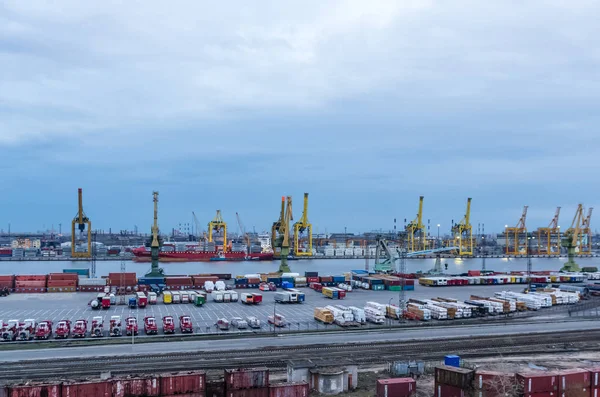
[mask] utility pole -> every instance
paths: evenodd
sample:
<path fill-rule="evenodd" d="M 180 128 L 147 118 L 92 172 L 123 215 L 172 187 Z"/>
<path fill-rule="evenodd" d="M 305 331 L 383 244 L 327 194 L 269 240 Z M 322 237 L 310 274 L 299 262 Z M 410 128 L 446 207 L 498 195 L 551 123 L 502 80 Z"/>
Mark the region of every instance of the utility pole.
<path fill-rule="evenodd" d="M 484 224 L 482 224 L 481 229 L 482 233 L 481 242 L 482 258 L 482 271 L 486 271 L 486 256 L 487 252 L 485 249 L 485 239 Z"/>

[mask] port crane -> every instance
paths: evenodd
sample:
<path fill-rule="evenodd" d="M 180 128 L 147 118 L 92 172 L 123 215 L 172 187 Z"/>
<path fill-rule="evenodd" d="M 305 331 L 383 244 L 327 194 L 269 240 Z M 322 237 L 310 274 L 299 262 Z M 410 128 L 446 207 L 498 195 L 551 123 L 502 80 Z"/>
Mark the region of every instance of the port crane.
<path fill-rule="evenodd" d="M 313 243 L 312 228 L 312 224 L 308 220 L 308 193 L 304 193 L 303 211 L 301 218 L 298 222 L 294 223 L 294 252 L 295 256 L 312 256 L 312 247 Z M 299 238 L 301 234 L 307 231 L 307 246 L 305 251 L 301 251 L 299 246 L 300 240 Z"/>
<path fill-rule="evenodd" d="M 395 253 L 390 249 L 385 239 L 378 237 L 375 255 L 375 260 L 374 271 L 377 273 L 393 273 L 396 269 L 395 262 L 399 259 L 428 255 L 458 250 L 458 247 L 454 246 L 440 248 L 409 252 L 398 247 Z"/>
<path fill-rule="evenodd" d="M 279 253 L 275 250 L 277 239 L 281 234 L 281 228 L 284 221 L 285 215 L 285 206 L 286 200 L 285 196 L 282 196 L 281 201 L 281 207 L 279 219 L 273 223 L 271 231 L 271 245 L 274 250 L 274 256 L 278 256 Z"/>
<path fill-rule="evenodd" d="M 471 256 L 473 255 L 473 247 L 472 226 L 470 222 L 471 198 L 468 198 L 467 201 L 466 213 L 463 219 L 452 227 L 452 231 L 454 238 L 454 245 L 458 247 L 458 255 L 462 256 L 466 255 Z"/>
<path fill-rule="evenodd" d="M 408 252 L 412 252 L 419 251 L 426 249 L 426 230 L 424 225 L 422 221 L 423 217 L 423 204 L 424 196 L 420 196 L 419 203 L 419 208 L 416 219 L 410 222 L 405 228 L 407 233 L 408 241 Z"/>
<path fill-rule="evenodd" d="M 91 258 L 92 254 L 92 241 L 91 222 L 83 210 L 82 197 L 82 188 L 78 188 L 78 212 L 72 222 L 71 235 L 71 256 L 77 258 Z M 81 238 L 83 238 L 83 233 L 87 228 L 87 252 L 76 252 L 76 234 L 75 227 L 76 223 L 78 228 L 79 232 Z"/>
<path fill-rule="evenodd" d="M 521 217 L 515 227 L 505 227 L 506 249 L 506 255 L 520 255 L 528 252 L 528 247 L 526 221 L 528 206 L 524 206 L 523 212 Z"/>
<path fill-rule="evenodd" d="M 561 207 L 557 207 L 554 216 L 548 226 L 549 227 L 541 227 L 537 229 L 538 248 L 537 251 L 538 255 L 552 255 L 556 256 L 560 255 L 561 248 L 560 227 L 558 224 Z"/>
<path fill-rule="evenodd" d="M 283 220 L 280 227 L 280 235 L 277 239 L 276 246 L 281 248 L 280 251 L 280 261 L 279 273 L 290 272 L 291 271 L 287 263 L 290 249 L 290 231 L 291 221 L 293 220 L 292 209 L 292 197 L 287 195 L 286 199 L 286 203 Z"/>
<path fill-rule="evenodd" d="M 592 235 L 590 225 L 593 208 L 590 207 L 586 216 L 583 220 L 582 225 L 580 237 L 580 244 L 579 255 L 590 255 L 592 246 Z"/>
<path fill-rule="evenodd" d="M 250 238 L 247 233 L 244 226 L 238 213 L 236 211 L 236 218 L 238 225 L 240 233 L 240 235 L 244 240 L 246 242 L 247 248 L 248 253 L 251 245 Z"/>
<path fill-rule="evenodd" d="M 222 218 L 221 211 L 217 209 L 216 214 L 214 219 L 208 223 L 208 242 L 213 242 L 213 232 L 217 232 L 223 229 L 223 253 L 227 252 L 227 225 Z"/>
<path fill-rule="evenodd" d="M 570 226 L 564 234 L 563 240 L 563 244 L 567 249 L 568 259 L 561 270 L 564 271 L 579 271 L 579 265 L 574 261 L 578 248 L 580 248 L 582 241 L 582 227 L 585 223 L 583 204 L 579 204 L 574 217 Z"/>
<path fill-rule="evenodd" d="M 152 238 L 150 246 L 151 250 L 151 270 L 146 275 L 146 277 L 159 277 L 164 275 L 163 269 L 159 267 L 159 255 L 160 247 L 162 243 L 159 232 L 158 221 L 158 191 L 154 191 L 153 194 L 154 211 L 154 215 L 153 224 L 151 228 L 151 232 Z"/>

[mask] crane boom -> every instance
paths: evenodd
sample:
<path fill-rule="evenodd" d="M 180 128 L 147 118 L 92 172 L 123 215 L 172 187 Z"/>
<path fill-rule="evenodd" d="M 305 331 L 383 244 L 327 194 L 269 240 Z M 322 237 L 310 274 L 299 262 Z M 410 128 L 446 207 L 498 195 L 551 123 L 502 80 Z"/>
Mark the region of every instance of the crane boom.
<path fill-rule="evenodd" d="M 227 246 L 227 224 L 223 219 L 220 210 L 217 210 L 215 218 L 208 223 L 208 242 L 213 242 L 213 232 L 217 232 L 223 229 L 223 253 L 227 252 L 228 247 Z"/>
<path fill-rule="evenodd" d="M 527 236 L 526 219 L 527 214 L 528 206 L 524 206 L 522 214 L 516 226 L 514 227 L 506 227 L 505 231 L 506 245 L 506 255 L 520 255 L 527 252 L 528 248 Z"/>
<path fill-rule="evenodd" d="M 423 212 L 423 206 L 424 196 L 420 196 L 419 203 L 419 208 L 418 213 L 416 219 L 410 222 L 405 228 L 407 232 L 408 236 L 408 248 L 409 252 L 418 251 L 425 249 L 426 245 L 426 234 L 425 227 L 422 222 Z"/>
<path fill-rule="evenodd" d="M 92 245 L 91 226 L 91 222 L 85 213 L 83 209 L 82 188 L 78 188 L 78 211 L 75 217 L 72 221 L 71 236 L 71 253 L 72 257 L 86 258 L 90 258 L 92 255 Z M 80 235 L 82 235 L 87 226 L 87 252 L 76 252 L 76 242 L 77 238 L 76 231 L 76 224 L 79 231 Z"/>
<path fill-rule="evenodd" d="M 285 206 L 286 200 L 285 196 L 281 196 L 281 207 L 279 219 L 275 222 L 273 223 L 271 231 L 271 246 L 275 249 L 278 237 L 278 232 L 280 235 L 280 232 L 281 226 L 284 221 L 285 213 Z"/>
<path fill-rule="evenodd" d="M 308 220 L 308 193 L 304 193 L 303 211 L 300 220 L 294 224 L 294 254 L 297 256 L 312 256 L 312 245 L 313 241 L 312 230 L 312 224 Z M 306 231 L 307 233 L 307 240 L 308 245 L 304 251 L 300 251 L 300 234 Z"/>
<path fill-rule="evenodd" d="M 557 207 L 554 216 L 547 227 L 541 227 L 537 229 L 537 243 L 538 249 L 537 251 L 538 255 L 560 255 L 561 247 L 560 228 L 559 224 L 558 226 L 561 207 Z"/>
<path fill-rule="evenodd" d="M 460 256 L 467 255 L 473 255 L 473 246 L 474 248 L 472 233 L 472 226 L 470 222 L 470 218 L 471 204 L 472 198 L 468 198 L 467 201 L 466 213 L 462 220 L 457 224 L 452 227 L 452 231 L 454 236 L 454 245 L 458 247 L 458 253 Z"/>
<path fill-rule="evenodd" d="M 292 209 L 292 196 L 287 196 L 286 200 L 286 204 L 285 211 L 280 233 L 282 236 L 281 249 L 281 253 L 280 255 L 281 261 L 279 269 L 280 272 L 289 272 L 290 269 L 287 263 L 287 258 L 289 254 L 289 238 L 291 222 L 293 220 Z"/>

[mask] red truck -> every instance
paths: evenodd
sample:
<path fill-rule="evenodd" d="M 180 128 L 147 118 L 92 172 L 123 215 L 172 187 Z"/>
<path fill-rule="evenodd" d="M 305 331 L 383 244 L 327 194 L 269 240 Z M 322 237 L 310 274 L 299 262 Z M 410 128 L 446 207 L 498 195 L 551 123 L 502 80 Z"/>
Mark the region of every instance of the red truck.
<path fill-rule="evenodd" d="M 164 334 L 171 334 L 175 333 L 175 327 L 174 320 L 172 316 L 164 316 L 163 319 L 163 330 Z"/>
<path fill-rule="evenodd" d="M 92 337 L 102 337 L 104 336 L 103 323 L 103 317 L 99 316 L 94 316 L 96 317 L 93 317 L 91 326 L 90 335 Z"/>
<path fill-rule="evenodd" d="M 38 325 L 35 332 L 35 339 L 40 340 L 45 340 L 49 339 L 52 335 L 52 331 L 53 325 L 52 321 L 48 320 L 44 320 L 46 321 L 41 321 Z"/>
<path fill-rule="evenodd" d="M 241 296 L 241 302 L 245 304 L 260 304 L 262 301 L 262 295 L 257 293 L 242 293 Z"/>
<path fill-rule="evenodd" d="M 20 324 L 17 337 L 17 340 L 22 341 L 27 341 L 33 338 L 35 334 L 35 330 L 37 325 L 36 321 L 33 319 L 25 319 L 23 323 Z"/>
<path fill-rule="evenodd" d="M 146 316 L 144 319 L 144 331 L 146 335 L 156 335 L 158 332 L 158 328 L 155 317 L 151 316 Z"/>
<path fill-rule="evenodd" d="M 86 336 L 87 332 L 87 320 L 83 319 L 80 319 L 75 322 L 73 332 L 73 337 L 76 338 L 83 338 Z"/>
<path fill-rule="evenodd" d="M 7 341 L 12 341 L 16 340 L 18 328 L 19 326 L 19 320 L 9 320 L 7 324 L 4 324 L 4 325 L 2 329 L 2 340 Z"/>
<path fill-rule="evenodd" d="M 183 315 L 179 317 L 180 323 L 180 330 L 182 334 L 185 333 L 193 333 L 193 326 L 192 321 L 190 316 L 187 315 Z"/>
<path fill-rule="evenodd" d="M 102 309 L 109 309 L 111 305 L 110 297 L 108 296 L 104 296 L 101 303 Z"/>
<path fill-rule="evenodd" d="M 138 327 L 137 318 L 133 317 L 128 317 L 126 320 L 126 335 L 129 336 L 133 335 L 137 336 L 138 334 Z"/>
<path fill-rule="evenodd" d="M 71 324 L 70 320 L 62 320 L 57 323 L 56 332 L 55 330 L 56 335 L 55 338 L 58 339 L 65 339 L 69 337 L 71 332 Z"/>
<path fill-rule="evenodd" d="M 136 297 L 137 301 L 137 305 L 139 308 L 143 308 L 147 306 L 148 302 L 148 299 L 144 292 L 137 292 Z"/>

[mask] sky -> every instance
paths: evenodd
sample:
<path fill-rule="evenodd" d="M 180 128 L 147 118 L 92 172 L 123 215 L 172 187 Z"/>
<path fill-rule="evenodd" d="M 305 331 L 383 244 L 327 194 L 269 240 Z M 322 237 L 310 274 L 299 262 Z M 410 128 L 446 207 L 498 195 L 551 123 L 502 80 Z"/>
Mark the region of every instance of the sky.
<path fill-rule="evenodd" d="M 569 227 L 578 202 L 587 208 L 597 206 L 600 138 L 600 47 L 599 2 L 555 0 L 367 1 L 182 1 L 37 1 L 5 0 L 0 3 L 0 172 L 3 187 L 0 197 L 0 230 L 33 231 L 62 227 L 63 232 L 77 212 L 77 188 L 83 188 L 84 209 L 96 229 L 149 231 L 152 220 L 152 191 L 159 190 L 159 225 L 165 231 L 193 221 L 194 210 L 203 229 L 219 208 L 232 231 L 237 230 L 236 211 L 247 230 L 266 231 L 278 216 L 281 196 L 292 195 L 294 220 L 301 217 L 303 192 L 309 192 L 309 218 L 316 232 L 388 230 L 416 217 L 419 196 L 424 196 L 424 219 L 430 219 L 431 233 L 444 233 L 464 216 L 467 197 L 473 197 L 471 219 L 476 229 L 481 222 L 489 233 L 517 223 L 525 205 L 529 206 L 527 224 L 530 230 L 549 223 L 557 206 L 562 207 L 560 225 Z"/>

